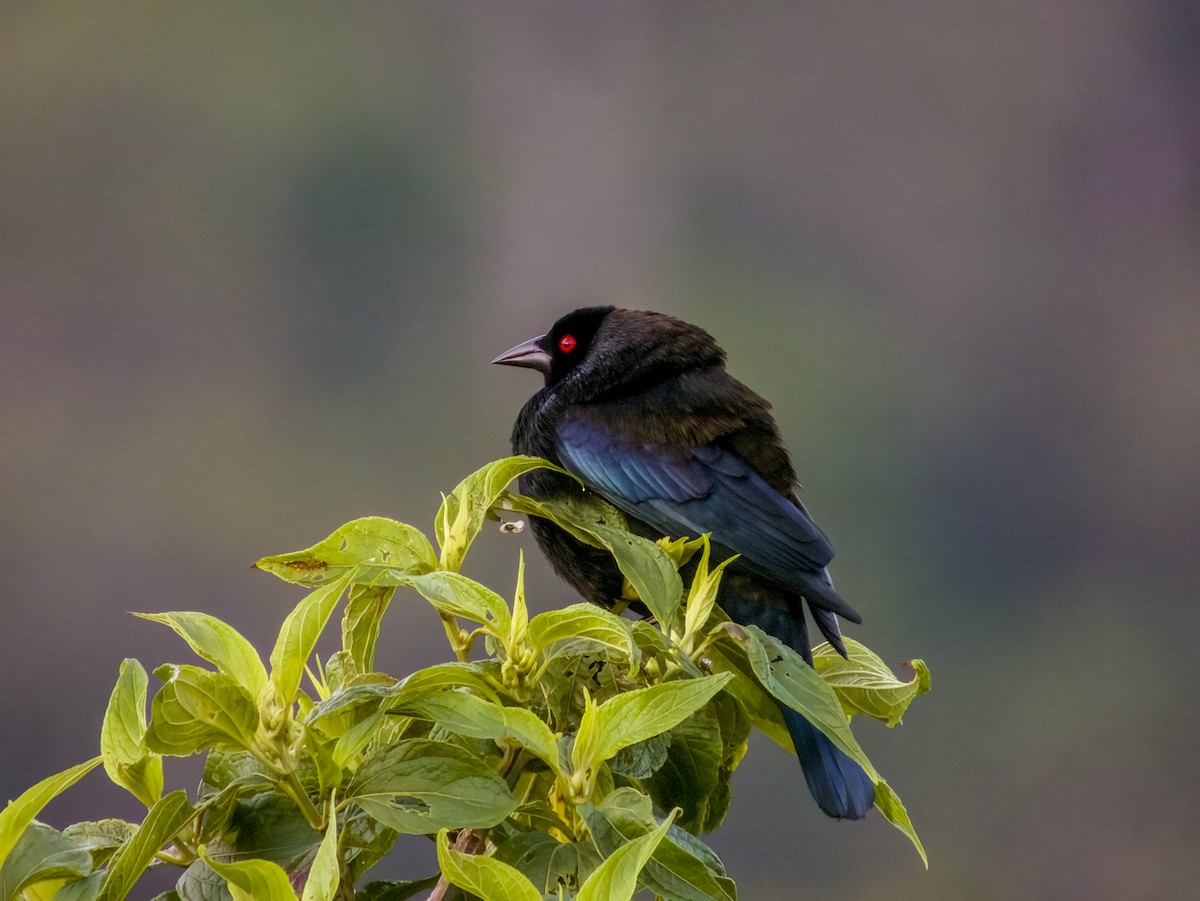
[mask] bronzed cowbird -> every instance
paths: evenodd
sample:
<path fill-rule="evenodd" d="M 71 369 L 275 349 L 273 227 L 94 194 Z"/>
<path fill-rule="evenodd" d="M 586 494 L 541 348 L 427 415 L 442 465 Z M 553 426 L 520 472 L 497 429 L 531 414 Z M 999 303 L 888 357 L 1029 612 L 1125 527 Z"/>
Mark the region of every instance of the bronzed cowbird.
<path fill-rule="evenodd" d="M 520 411 L 512 436 L 514 452 L 544 457 L 574 474 L 591 490 L 627 514 L 630 529 L 649 538 L 695 536 L 710 532 L 716 558 L 740 555 L 724 574 L 717 601 L 735 622 L 755 625 L 781 640 L 811 663 L 812 657 L 802 600 L 823 636 L 844 655 L 837 616 L 859 623 L 861 619 L 835 590 L 827 570 L 834 549 L 796 496 L 796 476 L 767 402 L 726 372 L 724 352 L 705 330 L 664 314 L 605 306 L 579 309 L 558 320 L 549 332 L 510 349 L 492 362 L 535 369 L 545 375 L 545 384 Z M 867 774 L 799 713 L 782 709 L 810 790 L 822 810 L 834 817 L 861 819 L 874 803 L 874 787 Z M 533 532 L 557 573 L 590 601 L 610 607 L 622 593 L 622 577 L 611 555 L 578 541 L 548 520 L 533 518 Z M 521 476 L 521 491 L 535 498 L 561 497 L 581 491 L 577 482 L 546 469 Z"/>

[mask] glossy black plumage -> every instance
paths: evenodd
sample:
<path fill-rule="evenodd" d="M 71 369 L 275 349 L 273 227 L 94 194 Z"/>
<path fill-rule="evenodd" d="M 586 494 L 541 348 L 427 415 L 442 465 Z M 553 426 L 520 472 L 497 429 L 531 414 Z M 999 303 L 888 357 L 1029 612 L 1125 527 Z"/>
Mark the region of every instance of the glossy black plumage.
<path fill-rule="evenodd" d="M 557 462 L 630 517 L 630 527 L 648 537 L 712 535 L 716 560 L 739 553 L 723 579 L 718 602 L 736 622 L 756 625 L 783 641 L 811 662 L 811 649 L 801 600 L 805 601 L 821 633 L 844 654 L 837 616 L 859 623 L 860 618 L 835 590 L 826 569 L 834 549 L 795 495 L 796 477 L 767 402 L 726 372 L 724 353 L 704 330 L 660 313 L 596 307 L 578 310 L 560 319 L 550 331 L 503 354 L 493 362 L 538 369 L 547 381 L 520 412 L 513 433 L 513 450 Z M 823 810 L 834 817 L 861 818 L 873 804 L 874 788 L 865 773 L 801 716 L 785 709 L 784 716 L 813 795 Z M 585 546 L 545 520 L 533 518 L 533 531 L 556 571 L 590 601 L 608 606 L 621 594 L 622 578 L 608 553 Z M 537 498 L 579 492 L 576 482 L 543 469 L 521 477 L 521 491 Z"/>

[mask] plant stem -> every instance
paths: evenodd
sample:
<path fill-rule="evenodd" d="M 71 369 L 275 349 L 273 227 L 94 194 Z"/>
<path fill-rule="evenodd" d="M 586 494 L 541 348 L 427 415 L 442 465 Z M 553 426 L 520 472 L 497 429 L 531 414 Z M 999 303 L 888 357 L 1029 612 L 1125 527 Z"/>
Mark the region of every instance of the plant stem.
<path fill-rule="evenodd" d="M 186 867 L 195 861 L 197 855 L 193 854 L 179 855 L 172 854 L 164 850 L 156 851 L 153 857 L 165 863 L 182 867 Z"/>
<path fill-rule="evenodd" d="M 441 619 L 451 648 L 459 662 L 469 662 L 470 644 L 464 644 L 461 640 L 461 631 L 457 621 L 453 615 L 438 611 Z"/>
<path fill-rule="evenodd" d="M 322 832 L 325 826 L 325 818 L 312 801 L 303 787 L 296 773 L 294 760 L 289 748 L 281 742 L 273 748 L 278 756 L 278 764 L 265 754 L 253 747 L 249 749 L 256 759 L 282 780 L 279 784 L 283 791 L 293 800 L 308 823 L 315 831 Z"/>
<path fill-rule="evenodd" d="M 324 817 L 314 804 L 301 784 L 296 773 L 292 771 L 285 774 L 284 789 L 290 797 L 294 800 L 310 826 L 317 832 L 322 832 L 325 826 Z"/>

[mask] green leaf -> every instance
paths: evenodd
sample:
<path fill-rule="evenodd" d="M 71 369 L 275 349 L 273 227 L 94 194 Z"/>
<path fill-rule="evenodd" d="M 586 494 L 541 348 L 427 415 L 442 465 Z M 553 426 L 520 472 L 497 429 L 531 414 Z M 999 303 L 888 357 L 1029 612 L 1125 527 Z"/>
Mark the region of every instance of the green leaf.
<path fill-rule="evenodd" d="M 531 798 L 522 803 L 511 817 L 520 829 L 540 830 L 540 834 L 549 834 L 549 830 L 554 829 L 565 835 L 571 834 L 571 827 L 554 807 L 545 798 L 549 791 L 553 776 L 549 774 L 537 774 L 527 783 L 531 788 L 526 794 Z M 514 865 L 516 861 L 506 860 Z"/>
<path fill-rule="evenodd" d="M 179 790 L 164 796 L 149 810 L 145 819 L 133 837 L 117 851 L 110 863 L 98 896 L 98 901 L 120 901 L 126 897 L 146 869 L 154 855 L 162 846 L 175 837 L 194 815 L 196 810 L 189 804 L 185 791 Z"/>
<path fill-rule="evenodd" d="M 542 901 L 542 893 L 520 871 L 492 857 L 476 854 L 466 854 L 452 849 L 449 845 L 447 829 L 442 828 L 437 835 L 437 856 L 442 873 L 449 882 L 484 901 Z"/>
<path fill-rule="evenodd" d="M 912 700 L 931 689 L 931 675 L 923 660 L 914 660 L 909 664 L 914 671 L 914 678 L 907 682 L 900 681 L 881 659 L 863 644 L 847 637 L 844 641 L 849 658 L 844 658 L 826 642 L 813 649 L 814 667 L 823 680 L 834 689 L 847 716 L 862 713 L 884 722 L 890 728 L 899 723 Z"/>
<path fill-rule="evenodd" d="M 339 788 L 347 777 L 340 764 L 333 759 L 334 742 L 320 742 L 316 736 L 310 736 L 303 748 L 299 762 L 299 776 L 304 784 L 310 785 L 315 777 L 316 781 L 316 793 L 322 797 L 327 795 L 331 789 Z"/>
<path fill-rule="evenodd" d="M 269 782 L 254 784 L 249 781 L 245 783 L 236 783 L 206 798 L 197 806 L 198 812 L 202 813 L 201 826 L 198 841 L 206 844 L 219 840 L 229 832 L 231 819 L 234 815 L 240 800 L 247 796 L 265 791 L 274 784 Z"/>
<path fill-rule="evenodd" d="M 307 595 L 286 618 L 270 657 L 272 680 L 285 707 L 295 701 L 304 669 L 316 643 L 341 595 L 351 581 L 354 572 L 345 572 Z"/>
<path fill-rule="evenodd" d="M 104 860 L 136 834 L 139 827 L 135 824 L 119 819 L 104 819 L 106 820 L 80 822 L 67 827 L 63 831 L 63 835 L 69 837 L 90 852 L 94 860 Z"/>
<path fill-rule="evenodd" d="M 103 758 L 99 756 L 46 778 L 25 791 L 16 799 L 10 802 L 0 814 L 0 864 L 5 861 L 16 842 L 33 819 L 49 801 L 68 788 L 101 763 Z"/>
<path fill-rule="evenodd" d="M 387 518 L 374 516 L 357 519 L 342 526 L 324 540 L 307 549 L 292 553 L 262 558 L 253 565 L 288 582 L 313 587 L 347 576 L 357 583 L 375 585 L 396 585 L 406 575 L 437 569 L 437 559 L 427 538 L 415 527 Z"/>
<path fill-rule="evenodd" d="M 716 855 L 699 840 L 675 826 L 671 826 L 642 872 L 641 883 L 658 895 L 677 901 L 736 901 L 736 889 Z M 650 799 L 634 788 L 621 788 L 611 793 L 598 805 L 586 804 L 581 810 L 596 845 L 602 853 L 610 855 L 627 844 L 660 828 L 660 824 L 653 818 Z"/>
<path fill-rule="evenodd" d="M 206 804 L 210 804 L 216 793 L 238 786 L 249 787 L 259 790 L 276 784 L 264 765 L 250 752 L 242 751 L 229 752 L 213 751 L 206 756 L 199 794 Z"/>
<path fill-rule="evenodd" d="M 388 854 L 396 842 L 399 834 L 367 816 L 361 809 L 351 805 L 344 809 L 340 824 L 339 842 L 345 864 L 343 872 L 343 884 L 352 886 L 359 881 L 360 877 Z"/>
<path fill-rule="evenodd" d="M 382 880 L 369 883 L 355 893 L 355 901 L 406 901 L 435 887 L 440 880 L 440 876 L 436 874 L 425 879 L 396 881 L 388 880 Z"/>
<path fill-rule="evenodd" d="M 660 538 L 655 542 L 670 558 L 676 569 L 680 569 L 692 559 L 696 552 L 700 551 L 709 540 L 709 532 L 695 538 Z"/>
<path fill-rule="evenodd" d="M 155 669 L 155 675 L 165 683 L 152 702 L 150 723 L 146 736 L 147 747 L 158 755 L 186 756 L 206 749 L 239 750 L 250 746 L 260 722 L 257 707 L 246 691 L 229 676 L 188 665 L 168 665 Z"/>
<path fill-rule="evenodd" d="M 729 680 L 729 675 L 721 674 L 692 679 L 677 680 L 627 692 L 612 698 L 597 707 L 589 705 L 582 716 L 572 752 L 572 763 L 577 773 L 595 769 L 620 749 L 669 730 L 704 706 Z"/>
<path fill-rule="evenodd" d="M 235 901 L 296 901 L 297 897 L 290 884 L 287 874 L 278 864 L 265 860 L 253 859 L 222 863 L 212 858 L 202 849 L 203 860 L 218 875 L 225 880 Z"/>
<path fill-rule="evenodd" d="M 368 673 L 374 670 L 375 649 L 380 630 L 380 622 L 390 603 L 395 591 L 395 586 L 381 586 L 351 585 L 342 625 L 342 636 L 343 648 L 349 653 L 359 673 Z"/>
<path fill-rule="evenodd" d="M 851 732 L 849 723 L 834 692 L 798 654 L 782 642 L 755 626 L 735 627 L 728 631 L 745 650 L 756 679 L 775 698 L 803 715 L 877 781 L 878 775 Z"/>
<path fill-rule="evenodd" d="M 563 499 L 538 501 L 521 495 L 505 492 L 498 499 L 497 505 L 500 510 L 524 513 L 551 520 L 580 541 L 609 551 L 638 597 L 664 629 L 675 627 L 680 619 L 680 602 L 682 595 L 682 582 L 670 556 L 656 543 L 632 534 L 627 530 L 625 516 L 618 510 L 591 493 Z"/>
<path fill-rule="evenodd" d="M 485 465 L 462 481 L 443 501 L 435 519 L 435 534 L 441 549 L 440 566 L 445 570 L 458 571 L 471 544 L 481 529 L 490 509 L 507 486 L 520 475 L 541 468 L 553 470 L 575 478 L 559 467 L 538 457 L 514 456 Z"/>
<path fill-rule="evenodd" d="M 505 819 L 518 806 L 505 781 L 475 755 L 451 744 L 413 738 L 382 749 L 379 755 L 365 761 L 347 788 L 346 799 L 358 804 L 367 814 L 384 825 L 403 834 L 428 834 L 443 828 L 491 827 Z"/>
<path fill-rule="evenodd" d="M 364 710 L 383 708 L 387 710 L 421 696 L 447 689 L 465 689 L 499 704 L 501 698 L 484 670 L 488 664 L 476 662 L 451 662 L 431 666 L 415 672 L 398 682 L 362 682 L 344 687 L 313 707 L 306 719 L 307 725 L 333 735 L 339 734 L 346 724 L 335 724 L 330 721 L 345 719 L 347 723 L 363 715 Z"/>
<path fill-rule="evenodd" d="M 393 724 L 385 709 L 379 709 L 351 726 L 339 735 L 331 750 L 331 760 L 339 768 L 353 767 L 352 763 L 377 737 L 383 730 Z"/>
<path fill-rule="evenodd" d="M 650 779 L 658 769 L 662 767 L 666 761 L 671 744 L 671 732 L 659 734 L 621 749 L 608 759 L 607 764 L 613 774 L 639 780 Z"/>
<path fill-rule="evenodd" d="M 710 800 L 716 794 L 722 778 L 728 779 L 729 774 L 723 767 L 725 752 L 719 720 L 714 704 L 724 698 L 730 707 L 737 705 L 724 694 L 719 694 L 705 707 L 675 727 L 668 735 L 669 746 L 663 763 L 656 768 L 645 787 L 662 809 L 681 808 L 680 825 L 691 832 L 701 832 L 707 820 Z"/>
<path fill-rule="evenodd" d="M 488 626 L 496 638 L 507 639 L 511 626 L 511 614 L 507 603 L 501 596 L 475 581 L 456 572 L 439 571 L 407 578 L 404 583 L 415 589 L 439 611 Z"/>
<path fill-rule="evenodd" d="M 351 653 L 344 647 L 329 655 L 322 665 L 319 657 L 314 657 L 317 671 L 313 684 L 318 700 L 323 700 L 363 674 Z M 351 585 L 348 598 L 353 597 L 359 586 Z M 345 628 L 347 619 L 343 615 L 343 641 L 346 639 Z M 312 666 L 308 671 L 312 674 Z"/>
<path fill-rule="evenodd" d="M 885 818 L 910 839 L 920 856 L 927 871 L 929 866 L 927 855 L 911 821 L 904 805 L 899 797 L 882 778 L 875 786 L 875 806 Z"/>
<path fill-rule="evenodd" d="M 333 798 L 331 795 L 329 809 L 329 822 L 308 874 L 302 896 L 302 901 L 334 901 L 340 882 L 340 871 L 338 851 L 338 830 Z"/>
<path fill-rule="evenodd" d="M 139 618 L 167 625 L 185 640 L 197 655 L 211 663 L 242 686 L 253 698 L 257 698 L 267 678 L 266 671 L 257 652 L 248 640 L 232 627 L 215 617 L 198 612 L 167 612 L 155 614 L 133 614 Z"/>
<path fill-rule="evenodd" d="M 52 895 L 52 901 L 94 901 L 97 897 L 105 875 L 104 871 L 96 871 L 83 879 L 70 882 L 61 888 Z"/>
<path fill-rule="evenodd" d="M 231 901 L 233 896 L 225 878 L 216 873 L 204 858 L 197 858 L 186 869 L 176 882 L 175 893 L 177 897 L 173 898 L 169 895 L 162 901 Z M 214 853 L 214 844 L 220 848 L 220 843 L 213 843 L 200 850 L 211 857 Z M 293 901 L 295 895 L 285 901 Z"/>
<path fill-rule="evenodd" d="M 737 701 L 749 717 L 752 724 L 787 751 L 793 751 L 793 744 L 783 720 L 779 704 L 774 698 L 756 679 L 744 648 L 730 637 L 728 630 L 740 627 L 728 622 L 725 626 L 726 637 L 707 648 L 706 655 L 714 672 L 729 672 L 732 677 L 724 692 Z"/>
<path fill-rule="evenodd" d="M 635 672 L 641 657 L 629 623 L 620 617 L 594 605 L 583 603 L 545 612 L 538 615 L 529 623 L 529 638 L 535 649 L 543 654 L 559 641 L 587 640 L 618 651 L 630 660 L 630 671 Z"/>
<path fill-rule="evenodd" d="M 578 844 L 561 842 L 545 831 L 520 832 L 512 838 L 501 843 L 495 851 L 495 859 L 513 867 L 523 874 L 546 896 L 556 897 L 560 886 L 573 890 L 579 883 L 580 862 Z M 561 825 L 557 827 L 569 832 L 569 827 Z"/>
<path fill-rule="evenodd" d="M 880 813 L 909 838 L 927 866 L 927 857 L 900 800 L 877 772 L 853 736 L 837 695 L 803 659 L 783 643 L 754 626 L 735 627 L 726 630 L 746 651 L 747 657 L 757 679 L 778 700 L 801 713 L 844 752 L 862 767 L 875 784 L 876 806 Z"/>
<path fill-rule="evenodd" d="M 752 723 L 745 709 L 729 694 L 723 693 L 716 696 L 710 705 L 716 714 L 722 745 L 722 756 L 717 775 L 717 781 L 702 808 L 703 818 L 694 822 L 695 829 L 684 826 L 689 832 L 702 833 L 713 831 L 721 825 L 728 811 L 732 798 L 731 780 L 733 773 L 746 754 Z M 685 722 L 676 730 L 688 730 L 691 720 Z M 688 741 L 690 736 L 685 732 L 681 740 Z"/>
<path fill-rule="evenodd" d="M 337 737 L 363 718 L 380 709 L 386 709 L 398 691 L 396 683 L 363 683 L 359 682 L 339 689 L 326 699 L 314 705 L 304 718 L 306 725 L 329 737 Z"/>
<path fill-rule="evenodd" d="M 702 537 L 702 546 L 701 557 L 691 583 L 686 601 L 683 637 L 685 652 L 690 654 L 692 649 L 703 636 L 705 632 L 705 628 L 714 609 L 723 571 L 737 556 L 730 557 L 710 571 L 709 565 L 711 546 L 708 533 Z"/>
<path fill-rule="evenodd" d="M 105 770 L 114 783 L 126 789 L 149 809 L 159 799 L 163 789 L 163 772 L 161 758 L 149 752 L 146 743 L 146 707 L 148 678 L 141 664 L 136 659 L 128 658 L 121 663 L 118 679 L 110 698 L 102 725 L 100 744 Z"/>
<path fill-rule="evenodd" d="M 488 673 L 488 667 L 496 665 L 483 662 L 452 662 L 431 666 L 413 673 L 394 686 L 393 695 L 396 703 L 402 703 L 415 696 L 437 690 L 449 688 L 463 688 L 497 703 L 501 700 L 495 688 L 495 681 Z"/>
<path fill-rule="evenodd" d="M 91 854 L 81 843 L 40 822 L 35 821 L 30 823 L 11 850 L 0 869 L 0 898 L 11 898 L 30 886 L 54 880 L 79 880 L 91 873 L 93 866 Z"/>
<path fill-rule="evenodd" d="M 526 601 L 524 580 L 525 564 L 523 550 L 519 550 L 518 569 L 509 631 L 506 641 L 506 646 L 511 649 L 516 649 L 527 640 L 529 625 L 528 607 Z"/>
<path fill-rule="evenodd" d="M 630 901 L 638 888 L 640 873 L 660 844 L 672 823 L 673 816 L 663 821 L 656 829 L 628 843 L 611 854 L 587 879 L 576 897 L 576 901 Z"/>
<path fill-rule="evenodd" d="M 629 624 L 635 642 L 643 656 L 659 658 L 659 662 L 670 656 L 673 649 L 666 636 L 656 627 L 646 620 L 636 620 Z"/>
<path fill-rule="evenodd" d="M 349 746 L 359 744 L 361 736 L 349 736 L 351 730 L 370 729 L 363 721 L 373 717 L 378 725 L 377 714 L 384 713 L 417 697 L 437 692 L 447 688 L 463 688 L 499 704 L 499 696 L 483 669 L 490 664 L 456 662 L 437 665 L 415 672 L 400 682 L 381 683 L 361 682 L 341 688 L 327 699 L 315 705 L 305 719 L 306 725 L 325 736 L 345 739 Z M 346 747 L 334 754 L 348 754 L 338 762 L 343 763 L 354 753 Z"/>
<path fill-rule="evenodd" d="M 290 871 L 310 860 L 323 837 L 310 826 L 292 798 L 276 791 L 265 791 L 245 798 L 237 804 L 229 820 L 229 828 L 224 840 L 232 857 L 252 857 L 270 860 Z M 225 859 L 213 852 L 212 847 L 218 843 L 210 843 L 210 854 Z"/>
<path fill-rule="evenodd" d="M 395 706 L 393 710 L 433 721 L 450 731 L 467 737 L 492 740 L 501 743 L 514 743 L 528 750 L 548 765 L 556 773 L 560 773 L 558 742 L 549 727 L 530 710 L 519 707 L 505 707 L 460 691 L 439 691 L 413 697 Z"/>

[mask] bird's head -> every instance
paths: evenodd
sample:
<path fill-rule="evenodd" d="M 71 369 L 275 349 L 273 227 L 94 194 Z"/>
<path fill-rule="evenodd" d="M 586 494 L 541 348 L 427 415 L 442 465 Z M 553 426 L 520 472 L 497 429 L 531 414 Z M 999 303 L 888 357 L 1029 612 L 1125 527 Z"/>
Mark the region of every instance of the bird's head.
<path fill-rule="evenodd" d="M 492 363 L 536 369 L 544 374 L 547 387 L 570 390 L 573 400 L 591 400 L 628 383 L 663 377 L 691 367 L 724 364 L 724 354 L 709 334 L 698 327 L 661 313 L 603 306 L 578 309 L 559 319 L 547 333 L 517 345 L 494 359 Z"/>

